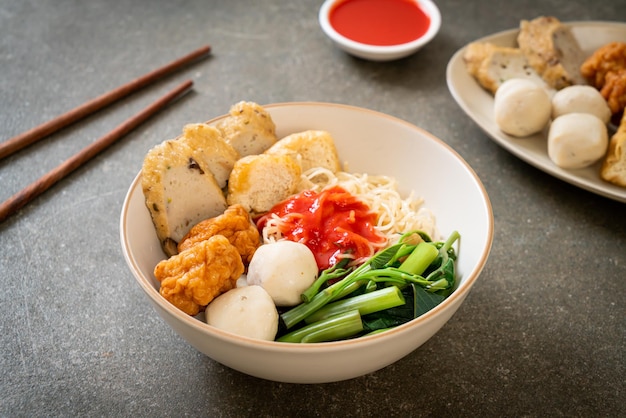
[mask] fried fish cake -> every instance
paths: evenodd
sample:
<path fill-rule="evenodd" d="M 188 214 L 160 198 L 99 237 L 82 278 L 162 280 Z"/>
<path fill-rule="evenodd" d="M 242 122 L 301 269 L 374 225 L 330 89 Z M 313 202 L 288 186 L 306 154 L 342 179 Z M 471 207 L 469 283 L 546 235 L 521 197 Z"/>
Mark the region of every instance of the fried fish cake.
<path fill-rule="evenodd" d="M 216 235 L 221 235 L 227 238 L 231 244 L 235 246 L 241 256 L 243 263 L 248 265 L 254 253 L 261 243 L 260 236 L 257 228 L 252 222 L 248 213 L 240 204 L 236 204 L 229 207 L 222 215 L 202 221 L 193 227 L 189 232 L 180 242 L 178 246 L 178 251 L 181 252 L 192 247 L 198 243 L 208 239 Z"/>
<path fill-rule="evenodd" d="M 235 287 L 237 279 L 243 274 L 244 268 L 240 254 L 227 238 L 221 235 L 216 235 L 180 253 L 158 263 L 154 271 L 155 277 L 161 282 L 160 293 L 164 298 L 184 312 L 192 316 L 197 314 L 217 296 Z"/>

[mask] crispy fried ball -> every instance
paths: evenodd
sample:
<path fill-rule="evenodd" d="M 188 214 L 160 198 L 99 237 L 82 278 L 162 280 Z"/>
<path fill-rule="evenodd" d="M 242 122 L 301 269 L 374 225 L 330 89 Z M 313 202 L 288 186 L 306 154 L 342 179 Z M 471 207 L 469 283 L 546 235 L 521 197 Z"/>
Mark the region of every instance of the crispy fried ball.
<path fill-rule="evenodd" d="M 161 282 L 160 294 L 171 303 L 189 315 L 196 315 L 217 296 L 235 287 L 237 279 L 244 273 L 244 267 L 240 255 L 236 248 L 223 235 L 216 235 L 180 253 L 158 263 L 154 271 L 155 277 Z"/>
<path fill-rule="evenodd" d="M 241 256 L 243 263 L 248 265 L 254 253 L 261 243 L 260 235 L 256 227 L 252 222 L 247 211 L 240 204 L 236 204 L 229 207 L 223 214 L 216 217 L 204 220 L 193 227 L 189 232 L 180 242 L 178 246 L 178 251 L 181 252 L 192 247 L 196 244 L 209 238 L 216 235 L 221 235 L 227 238 L 231 244 L 235 246 Z"/>
<path fill-rule="evenodd" d="M 588 58 L 584 61 L 581 67 L 581 74 L 587 79 L 589 83 L 597 88 L 601 88 L 604 84 L 606 75 L 609 72 L 615 71 L 626 68 L 626 43 L 622 42 L 611 42 L 599 48 Z"/>
<path fill-rule="evenodd" d="M 590 84 L 598 89 L 606 100 L 614 114 L 622 111 L 626 105 L 626 42 L 611 42 L 597 49 L 581 66 L 581 73 L 587 80 Z"/>
<path fill-rule="evenodd" d="M 617 71 L 613 71 L 606 74 L 605 83 L 600 92 L 607 102 L 607 103 L 613 114 L 616 114 L 622 111 L 626 108 L 626 68 Z"/>

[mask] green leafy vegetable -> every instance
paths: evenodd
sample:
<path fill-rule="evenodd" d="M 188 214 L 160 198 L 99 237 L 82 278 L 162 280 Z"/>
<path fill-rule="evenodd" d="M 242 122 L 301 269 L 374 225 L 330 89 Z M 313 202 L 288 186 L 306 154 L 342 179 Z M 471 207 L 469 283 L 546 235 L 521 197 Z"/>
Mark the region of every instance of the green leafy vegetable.
<path fill-rule="evenodd" d="M 445 297 L 438 294 L 427 291 L 417 284 L 412 284 L 406 287 L 402 291 L 406 303 L 402 305 L 381 311 L 376 312 L 363 317 L 363 325 L 365 330 L 371 332 L 379 330 L 386 330 L 410 321 L 424 314 L 445 300 Z"/>
<path fill-rule="evenodd" d="M 452 247 L 455 241 L 459 239 L 461 235 L 456 231 L 454 231 L 443 244 L 439 247 L 438 256 L 434 264 L 438 266 L 436 269 L 429 273 L 426 279 L 433 282 L 444 279 L 448 282 L 448 286 L 439 292 L 441 294 L 447 296 L 453 291 L 455 282 L 455 267 L 456 255 Z"/>
<path fill-rule="evenodd" d="M 342 259 L 336 264 L 328 269 L 324 270 L 311 286 L 304 292 L 301 296 L 303 302 L 309 302 L 319 291 L 321 287 L 329 281 L 340 278 L 346 275 L 351 269 L 346 267 L 350 261 L 348 257 Z"/>
<path fill-rule="evenodd" d="M 357 311 L 362 330 L 355 333 L 388 329 L 409 321 L 423 314 L 439 304 L 455 289 L 455 267 L 456 255 L 452 246 L 461 236 L 455 230 L 445 242 L 431 242 L 429 236 L 419 231 L 412 231 L 403 235 L 397 243 L 381 251 L 357 267 L 349 266 L 346 258 L 336 265 L 324 271 L 316 281 L 303 295 L 303 303 L 281 314 L 282 321 L 287 331 L 303 323 L 310 324 L 284 335 L 277 340 L 282 342 L 285 337 L 290 341 L 299 340 L 300 342 L 327 341 L 335 338 L 334 329 L 343 329 L 343 322 L 331 319 L 345 316 L 347 312 Z M 322 328 L 315 328 L 311 331 L 313 325 L 329 327 L 331 338 L 325 335 Z M 417 234 L 422 242 L 415 244 L 410 243 L 410 237 Z M 309 337 L 300 337 L 301 330 L 307 330 L 306 335 L 313 334 Z M 328 284 L 329 280 L 337 280 L 332 284 Z M 383 303 L 383 295 L 387 298 Z"/>

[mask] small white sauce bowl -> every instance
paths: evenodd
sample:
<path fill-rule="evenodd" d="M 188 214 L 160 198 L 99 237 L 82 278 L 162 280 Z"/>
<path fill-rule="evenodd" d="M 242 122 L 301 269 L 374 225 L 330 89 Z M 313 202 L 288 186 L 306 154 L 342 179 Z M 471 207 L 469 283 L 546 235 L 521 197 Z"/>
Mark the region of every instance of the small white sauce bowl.
<path fill-rule="evenodd" d="M 390 61 L 406 57 L 415 53 L 434 38 L 438 32 L 441 26 L 441 15 L 439 9 L 433 1 L 429 0 L 414 0 L 422 10 L 430 18 L 430 24 L 428 30 L 419 38 L 410 42 L 394 45 L 384 46 L 367 44 L 355 41 L 344 36 L 335 30 L 330 21 L 330 15 L 334 5 L 343 0 L 326 0 L 321 7 L 318 16 L 320 25 L 325 34 L 341 49 L 354 56 L 373 61 Z"/>

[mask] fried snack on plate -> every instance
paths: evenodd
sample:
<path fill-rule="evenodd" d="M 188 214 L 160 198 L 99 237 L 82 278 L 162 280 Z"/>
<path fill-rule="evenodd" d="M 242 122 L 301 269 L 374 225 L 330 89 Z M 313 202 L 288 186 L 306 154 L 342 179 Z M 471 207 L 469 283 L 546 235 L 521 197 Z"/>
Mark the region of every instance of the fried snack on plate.
<path fill-rule="evenodd" d="M 582 74 L 592 86 L 600 89 L 604 86 L 607 73 L 626 69 L 626 42 L 611 42 L 599 48 L 581 64 L 580 70 Z"/>
<path fill-rule="evenodd" d="M 626 111 L 626 68 L 620 70 L 607 73 L 605 80 L 605 83 L 600 92 L 607 101 L 607 103 L 613 114 L 617 114 Z"/>
<path fill-rule="evenodd" d="M 178 251 L 181 252 L 215 235 L 221 235 L 227 238 L 231 244 L 236 247 L 245 265 L 249 264 L 254 253 L 261 243 L 260 235 L 257 228 L 253 223 L 247 211 L 240 204 L 236 204 L 229 207 L 222 215 L 202 221 L 194 226 L 182 240 L 178 243 Z"/>
<path fill-rule="evenodd" d="M 580 67 L 585 58 L 584 53 L 568 26 L 560 22 L 557 18 L 549 16 L 541 16 L 531 20 L 521 20 L 520 29 L 517 39 L 520 48 L 532 66 L 548 85 L 558 90 L 570 85 L 585 84 L 585 80 L 580 73 Z"/>
<path fill-rule="evenodd" d="M 233 147 L 225 141 L 219 130 L 212 126 L 202 123 L 184 125 L 182 139 L 188 146 L 194 150 L 197 159 L 204 161 L 221 189 L 225 187 L 231 171 L 235 163 L 239 159 L 239 155 Z"/>
<path fill-rule="evenodd" d="M 341 170 L 341 166 L 333 138 L 329 132 L 318 130 L 308 130 L 289 135 L 281 139 L 264 152 L 267 154 L 286 155 L 293 157 L 300 164 L 302 173 L 312 168 L 325 168 L 335 173 Z"/>
<path fill-rule="evenodd" d="M 626 107 L 626 42 L 611 42 L 599 48 L 589 57 L 583 62 L 580 69 L 581 73 L 587 80 L 590 84 L 598 89 L 606 100 L 613 114 L 621 113 Z"/>
<path fill-rule="evenodd" d="M 487 42 L 475 42 L 468 45 L 463 57 L 464 62 L 468 71 L 479 83 L 484 88 L 493 94 L 497 91 L 501 84 L 510 79 L 528 79 L 544 87 L 549 90 L 548 86 L 534 69 L 530 65 L 526 57 L 519 48 L 498 46 Z"/>
<path fill-rule="evenodd" d="M 229 115 L 217 123 L 216 126 L 221 132 L 225 140 L 239 153 L 240 157 L 262 153 L 277 141 L 275 129 L 275 125 L 270 115 L 263 107 L 256 103 L 242 101 L 230 107 Z"/>
<path fill-rule="evenodd" d="M 294 158 L 287 155 L 259 154 L 244 157 L 237 161 L 231 173 L 228 184 L 227 201 L 229 205 L 240 204 L 246 211 L 258 214 L 267 212 L 277 203 L 285 199 L 294 193 L 300 181 L 301 168 Z"/>
<path fill-rule="evenodd" d="M 164 252 L 169 256 L 177 253 L 176 244 L 185 236 L 192 226 L 201 221 L 222 214 L 227 207 L 226 198 L 211 172 L 210 168 L 204 160 L 200 151 L 193 149 L 180 139 L 166 141 L 152 148 L 145 157 L 141 172 L 142 178 L 142 185 L 146 206 L 150 212 L 155 229 Z"/>
<path fill-rule="evenodd" d="M 626 112 L 624 112 L 619 126 L 617 130 L 610 140 L 607 154 L 601 168 L 601 177 L 606 181 L 622 187 L 626 187 Z"/>
<path fill-rule="evenodd" d="M 221 235 L 216 235 L 206 240 L 200 242 L 188 249 L 158 263 L 154 270 L 154 275 L 161 284 L 159 292 L 164 298 L 184 312 L 192 316 L 197 314 L 217 296 L 235 287 L 237 279 L 244 273 L 244 267 L 240 254 L 227 238 Z"/>

